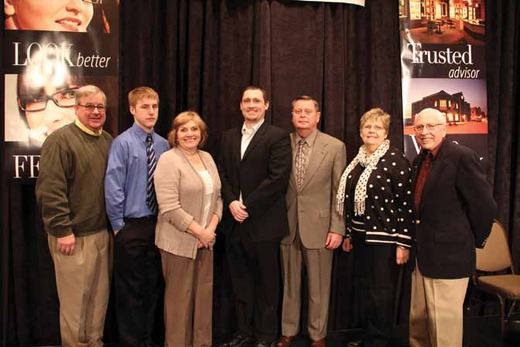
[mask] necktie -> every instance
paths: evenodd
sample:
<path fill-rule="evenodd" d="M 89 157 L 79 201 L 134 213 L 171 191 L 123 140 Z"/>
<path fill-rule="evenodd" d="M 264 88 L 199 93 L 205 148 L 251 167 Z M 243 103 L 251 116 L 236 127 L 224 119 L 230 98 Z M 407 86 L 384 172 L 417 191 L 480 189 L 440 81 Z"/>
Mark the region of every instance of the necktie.
<path fill-rule="evenodd" d="M 295 176 L 298 189 L 299 191 L 303 185 L 307 163 L 307 150 L 305 145 L 306 143 L 304 139 L 300 139 L 298 143 L 298 147 L 297 152 L 295 159 L 295 171 L 296 175 Z"/>
<path fill-rule="evenodd" d="M 153 177 L 157 162 L 153 145 L 152 135 L 148 134 L 146 141 L 147 163 L 147 190 L 146 201 L 148 206 L 153 215 L 157 213 L 157 201 L 155 192 L 154 185 Z"/>

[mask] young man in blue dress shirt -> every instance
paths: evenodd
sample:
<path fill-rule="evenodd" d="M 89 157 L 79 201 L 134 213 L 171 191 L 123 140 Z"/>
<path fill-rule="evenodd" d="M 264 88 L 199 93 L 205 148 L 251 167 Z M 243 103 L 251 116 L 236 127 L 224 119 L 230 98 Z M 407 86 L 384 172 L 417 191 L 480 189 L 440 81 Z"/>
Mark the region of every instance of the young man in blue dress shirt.
<path fill-rule="evenodd" d="M 148 181 L 153 182 L 153 170 L 149 173 L 150 144 L 152 145 L 156 161 L 161 154 L 169 149 L 167 140 L 155 133 L 154 128 L 158 118 L 159 104 L 158 94 L 150 87 L 138 87 L 129 92 L 128 96 L 131 114 L 134 118 L 134 124 L 114 140 L 110 149 L 105 182 L 105 194 L 107 213 L 114 232 L 114 277 L 116 310 L 120 341 L 120 346 L 154 346 L 152 335 L 157 300 L 161 294 L 162 282 L 160 256 L 155 243 L 155 232 L 157 205 L 154 193 L 151 198 Z"/>

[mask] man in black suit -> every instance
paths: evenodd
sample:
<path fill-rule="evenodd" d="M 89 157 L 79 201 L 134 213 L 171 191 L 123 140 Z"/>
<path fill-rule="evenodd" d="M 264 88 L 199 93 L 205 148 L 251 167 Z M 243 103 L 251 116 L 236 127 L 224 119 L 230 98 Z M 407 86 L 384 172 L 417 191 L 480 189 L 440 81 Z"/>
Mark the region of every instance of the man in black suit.
<path fill-rule="evenodd" d="M 409 342 L 412 347 L 445 346 L 462 346 L 463 324 L 463 303 L 469 279 L 475 268 L 475 247 L 482 248 L 489 234 L 496 211 L 496 205 L 492 196 L 492 191 L 476 154 L 468 148 L 446 140 L 446 116 L 436 109 L 428 108 L 423 110 L 416 116 L 414 126 L 417 141 L 421 147 L 421 152 L 414 162 L 414 193 L 416 228 L 416 265 L 412 278 L 412 292 L 410 318 L 410 333 Z"/>
<path fill-rule="evenodd" d="M 281 275 L 279 253 L 280 240 L 288 234 L 287 212 L 285 199 L 292 162 L 291 146 L 289 137 L 287 132 L 270 124 L 265 121 L 265 112 L 269 106 L 266 91 L 257 87 L 247 87 L 243 92 L 240 106 L 244 119 L 243 125 L 225 132 L 222 139 L 219 168 L 224 206 L 228 207 L 223 218 L 223 228 L 226 235 L 226 252 L 230 270 L 235 302 L 237 328 L 232 338 L 221 345 L 227 347 L 248 345 L 254 342 L 257 347 L 271 346 L 277 335 Z"/>

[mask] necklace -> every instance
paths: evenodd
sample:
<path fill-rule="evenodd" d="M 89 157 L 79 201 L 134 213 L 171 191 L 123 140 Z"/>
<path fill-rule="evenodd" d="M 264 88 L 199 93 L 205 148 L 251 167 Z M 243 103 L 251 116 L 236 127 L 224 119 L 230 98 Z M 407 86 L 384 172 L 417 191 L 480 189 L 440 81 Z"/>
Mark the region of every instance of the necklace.
<path fill-rule="evenodd" d="M 196 150 L 192 153 L 193 152 L 189 152 L 181 148 L 180 148 L 183 153 L 188 157 L 193 157 L 198 156 L 198 150 Z"/>

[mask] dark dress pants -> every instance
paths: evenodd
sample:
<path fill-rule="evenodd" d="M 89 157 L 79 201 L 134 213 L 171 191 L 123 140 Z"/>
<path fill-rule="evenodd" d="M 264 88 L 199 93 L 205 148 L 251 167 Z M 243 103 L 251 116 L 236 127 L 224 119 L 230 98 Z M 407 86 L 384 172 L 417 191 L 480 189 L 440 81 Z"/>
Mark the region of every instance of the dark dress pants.
<path fill-rule="evenodd" d="M 159 251 L 155 245 L 155 232 L 156 218 L 125 218 L 125 227 L 115 236 L 114 249 L 114 275 L 115 297 L 120 346 L 144 346 L 151 343 L 158 298 L 162 295 L 164 286 L 161 271 L 161 263 Z"/>
<path fill-rule="evenodd" d="M 281 280 L 280 257 L 280 238 L 269 240 L 252 240 L 247 233 L 241 232 L 239 224 L 235 223 L 232 233 L 226 236 L 226 253 L 230 268 L 230 274 L 235 300 L 235 305 L 237 324 L 237 332 L 247 336 L 255 337 L 259 340 L 275 340 L 278 334 L 279 324 L 279 309 Z"/>
<path fill-rule="evenodd" d="M 391 346 L 393 341 L 393 322 L 396 284 L 398 276 L 398 266 L 396 262 L 396 244 L 366 244 L 364 234 L 354 232 L 353 235 L 354 279 L 356 296 L 359 304 L 358 309 L 359 322 L 364 331 L 363 341 L 365 346 Z"/>

